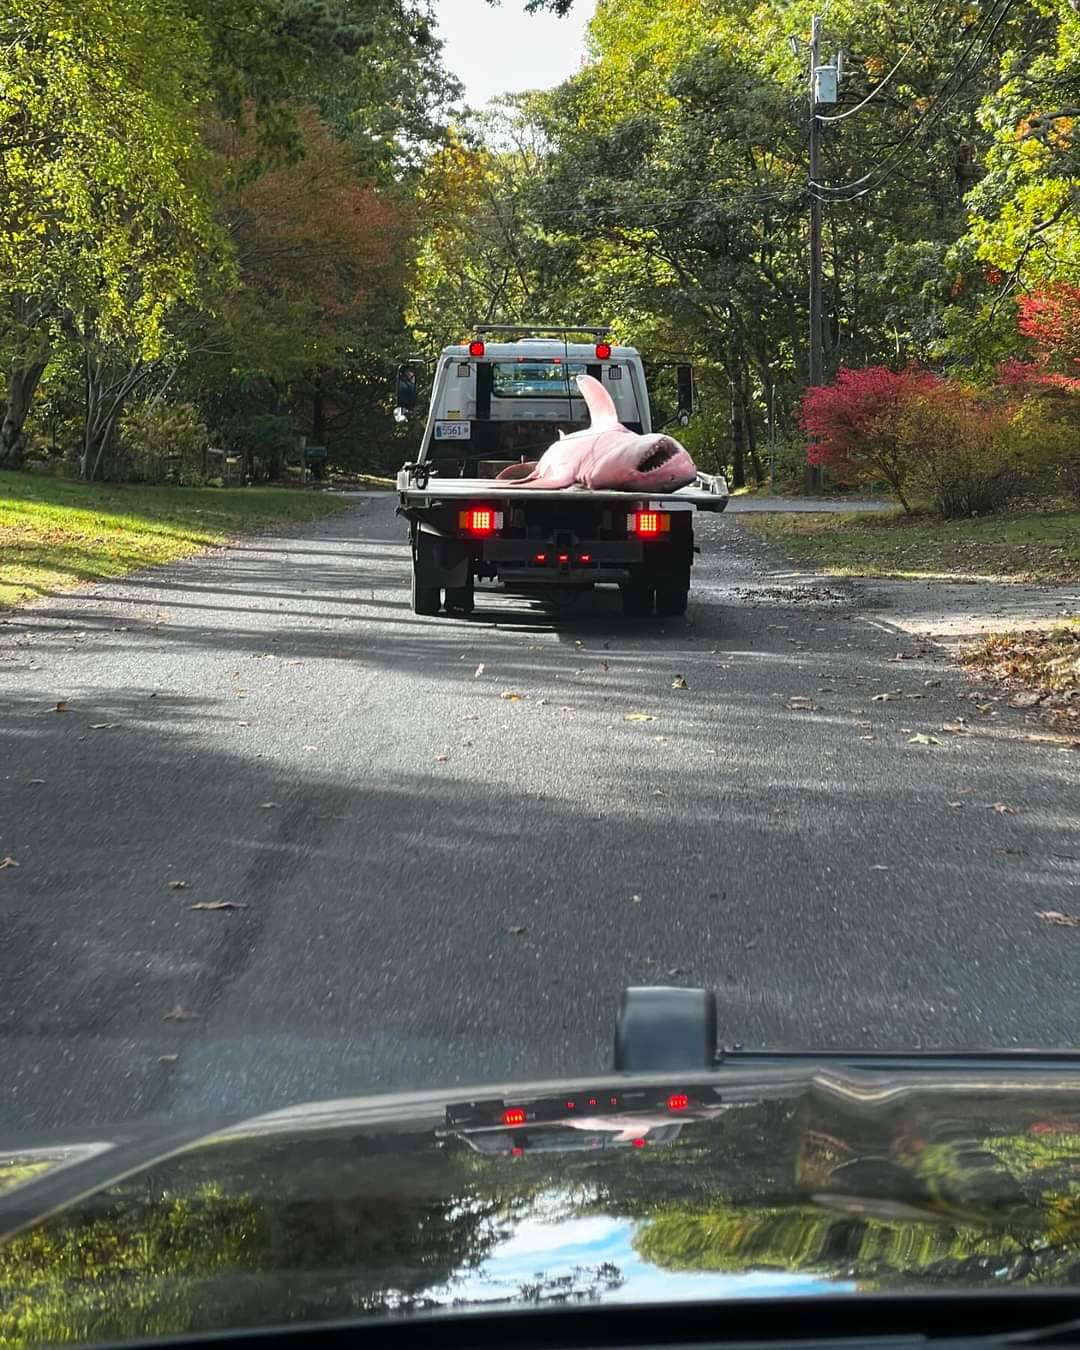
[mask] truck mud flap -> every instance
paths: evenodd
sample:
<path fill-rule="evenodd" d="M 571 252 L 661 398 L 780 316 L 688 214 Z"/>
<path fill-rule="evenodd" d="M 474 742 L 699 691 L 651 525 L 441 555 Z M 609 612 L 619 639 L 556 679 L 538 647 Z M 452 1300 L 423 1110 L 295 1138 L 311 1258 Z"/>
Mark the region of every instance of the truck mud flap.
<path fill-rule="evenodd" d="M 418 578 L 423 585 L 450 588 L 464 587 L 468 582 L 471 570 L 471 561 L 466 542 L 458 538 L 439 535 L 421 528 L 415 534 L 414 555 Z"/>

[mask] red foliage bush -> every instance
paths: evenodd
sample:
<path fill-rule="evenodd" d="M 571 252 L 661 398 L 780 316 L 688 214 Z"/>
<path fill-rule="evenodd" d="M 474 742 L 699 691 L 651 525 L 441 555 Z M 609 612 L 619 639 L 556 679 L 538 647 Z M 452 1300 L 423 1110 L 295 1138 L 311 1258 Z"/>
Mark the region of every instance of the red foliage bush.
<path fill-rule="evenodd" d="M 800 406 L 800 425 L 813 440 L 807 451 L 809 463 L 828 465 L 842 478 L 860 481 L 885 479 L 906 509 L 910 509 L 904 489 L 912 467 L 908 449 L 899 435 L 901 411 L 912 399 L 930 392 L 941 384 L 939 376 L 913 365 L 899 372 L 879 365 L 858 370 L 841 367 L 833 384 L 808 388 Z"/>

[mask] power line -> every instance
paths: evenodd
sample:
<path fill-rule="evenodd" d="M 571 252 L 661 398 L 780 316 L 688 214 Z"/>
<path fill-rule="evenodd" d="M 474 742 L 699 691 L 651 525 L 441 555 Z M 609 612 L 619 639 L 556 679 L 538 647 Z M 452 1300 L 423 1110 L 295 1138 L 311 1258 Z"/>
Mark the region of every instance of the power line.
<path fill-rule="evenodd" d="M 891 69 L 866 97 L 853 107 L 835 115 L 818 115 L 818 121 L 826 123 L 833 123 L 842 121 L 858 112 L 880 94 L 899 69 L 916 45 L 916 39 L 913 39 Z M 932 22 L 939 15 L 945 0 L 938 0 L 938 4 L 927 18 L 926 23 Z"/>
<path fill-rule="evenodd" d="M 950 100 L 956 96 L 981 62 L 988 46 L 1015 3 L 1015 0 L 995 0 L 994 4 L 977 26 L 970 42 L 942 85 L 934 103 L 886 156 L 859 178 L 845 184 L 831 185 L 811 180 L 811 191 L 822 195 L 822 200 L 852 201 L 879 187 L 882 173 L 901 156 L 914 137 L 934 123 L 944 110 Z M 947 88 L 958 74 L 979 37 L 979 30 L 991 19 L 998 4 L 1002 6 L 990 30 L 985 37 L 975 63 L 963 74 L 954 88 Z"/>

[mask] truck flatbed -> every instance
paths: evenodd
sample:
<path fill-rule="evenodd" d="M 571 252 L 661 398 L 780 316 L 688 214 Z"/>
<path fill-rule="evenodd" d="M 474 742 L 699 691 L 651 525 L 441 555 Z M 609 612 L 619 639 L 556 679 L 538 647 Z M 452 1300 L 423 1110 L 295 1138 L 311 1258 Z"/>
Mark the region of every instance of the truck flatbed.
<path fill-rule="evenodd" d="M 639 491 L 596 490 L 577 485 L 565 488 L 549 490 L 516 485 L 512 482 L 487 478 L 429 477 L 423 487 L 418 486 L 410 470 L 401 470 L 397 480 L 397 489 L 403 498 L 462 500 L 478 500 L 498 498 L 540 501 L 593 502 L 598 504 L 604 502 L 630 504 L 646 501 L 653 505 L 685 505 L 708 511 L 724 511 L 728 502 L 728 492 L 708 487 L 691 485 L 666 494 L 643 494 Z"/>

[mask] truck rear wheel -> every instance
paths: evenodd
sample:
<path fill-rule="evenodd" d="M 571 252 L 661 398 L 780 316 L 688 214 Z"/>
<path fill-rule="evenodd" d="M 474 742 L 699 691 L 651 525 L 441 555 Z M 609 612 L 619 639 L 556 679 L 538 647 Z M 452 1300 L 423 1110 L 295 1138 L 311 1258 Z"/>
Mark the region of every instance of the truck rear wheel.
<path fill-rule="evenodd" d="M 652 587 L 638 578 L 621 585 L 622 612 L 626 616 L 642 616 L 652 613 L 653 595 Z"/>
<path fill-rule="evenodd" d="M 657 615 L 673 617 L 685 614 L 688 604 L 689 578 L 679 578 L 664 581 L 655 588 L 655 607 Z"/>
<path fill-rule="evenodd" d="M 454 612 L 464 614 L 471 614 L 474 609 L 474 578 L 470 575 L 465 585 L 460 587 L 446 588 L 445 593 L 445 609 L 449 612 Z"/>

